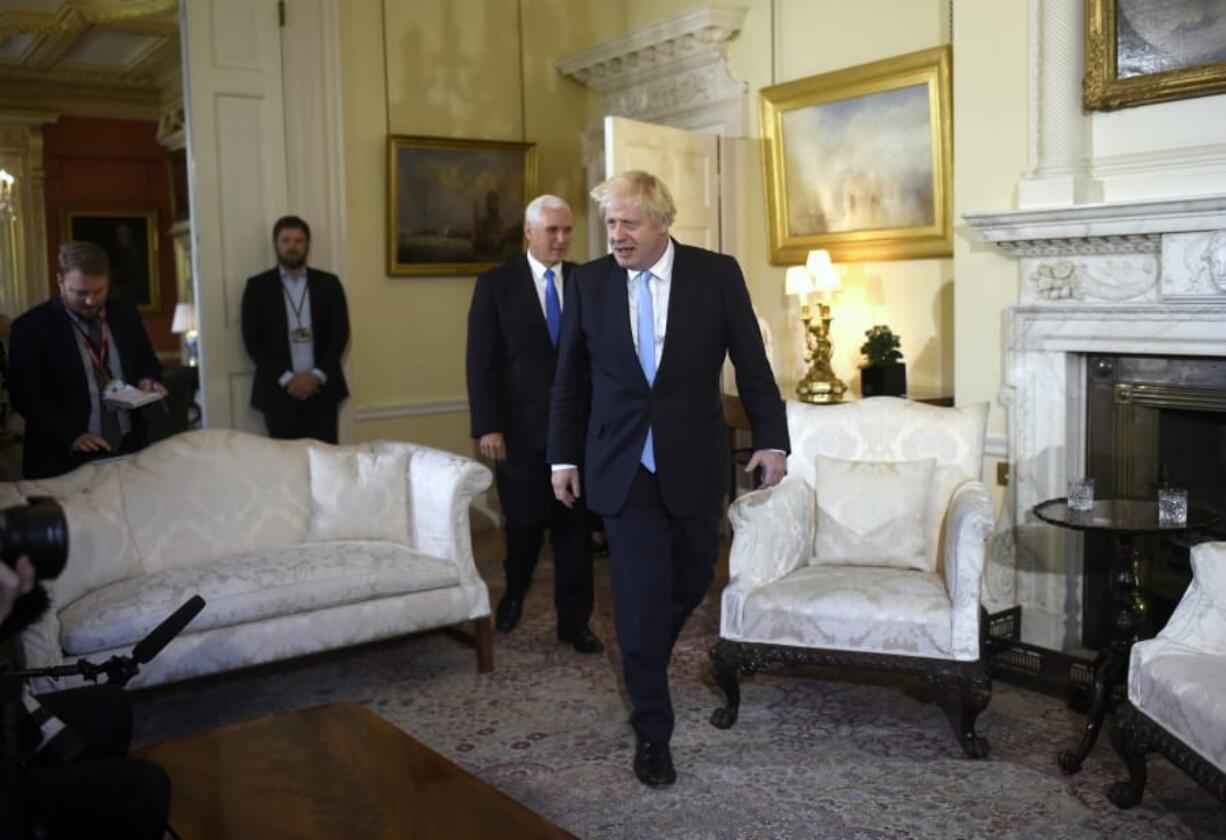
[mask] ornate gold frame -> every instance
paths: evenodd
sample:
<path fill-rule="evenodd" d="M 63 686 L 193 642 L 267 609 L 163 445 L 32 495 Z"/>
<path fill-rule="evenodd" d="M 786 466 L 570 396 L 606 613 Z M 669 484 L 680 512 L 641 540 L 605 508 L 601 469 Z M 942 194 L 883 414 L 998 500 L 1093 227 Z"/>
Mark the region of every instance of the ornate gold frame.
<path fill-rule="evenodd" d="M 1086 0 L 1086 62 L 1083 89 L 1084 107 L 1088 110 L 1112 110 L 1163 101 L 1210 95 L 1226 91 L 1226 61 L 1122 79 L 1117 78 L 1117 0 Z"/>
<path fill-rule="evenodd" d="M 387 164 L 388 170 L 386 233 L 387 273 L 394 276 L 414 275 L 418 276 L 477 275 L 502 262 L 400 262 L 397 237 L 398 225 L 398 198 L 400 178 L 398 152 L 402 149 L 491 150 L 515 151 L 520 153 L 523 170 L 523 203 L 511 210 L 522 223 L 524 207 L 534 196 L 537 173 L 535 144 L 529 143 L 473 140 L 401 135 L 389 135 L 387 145 Z"/>
<path fill-rule="evenodd" d="M 811 249 L 828 249 L 835 262 L 910 259 L 952 255 L 952 187 L 951 49 L 947 45 L 765 88 L 761 92 L 761 119 L 771 263 L 776 264 L 801 264 Z M 792 110 L 895 90 L 919 84 L 928 86 L 932 157 L 934 224 L 907 228 L 867 229 L 817 234 L 792 234 L 788 229 L 788 191 L 783 159 L 783 115 Z"/>

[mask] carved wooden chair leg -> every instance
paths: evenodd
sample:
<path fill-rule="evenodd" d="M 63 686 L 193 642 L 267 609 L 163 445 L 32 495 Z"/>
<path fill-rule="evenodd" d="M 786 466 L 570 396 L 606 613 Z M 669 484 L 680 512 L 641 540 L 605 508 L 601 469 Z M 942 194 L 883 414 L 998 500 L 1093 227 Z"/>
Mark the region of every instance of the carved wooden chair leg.
<path fill-rule="evenodd" d="M 967 756 L 974 759 L 986 758 L 989 752 L 989 744 L 987 739 L 976 734 L 975 727 L 978 716 L 988 705 L 991 699 L 992 685 L 985 664 L 981 661 L 966 666 L 963 672 L 960 690 L 960 709 L 958 731 L 959 742 Z"/>
<path fill-rule="evenodd" d="M 1140 803 L 1147 778 L 1146 750 L 1138 727 L 1140 722 L 1132 707 L 1125 702 L 1116 707 L 1109 730 L 1111 744 L 1128 770 L 1129 780 L 1112 783 L 1107 790 L 1108 799 L 1119 808 L 1128 809 Z"/>
<path fill-rule="evenodd" d="M 709 721 L 718 728 L 728 729 L 737 721 L 740 700 L 739 681 L 739 673 L 741 660 L 740 645 L 721 639 L 710 649 L 711 672 L 716 682 L 726 695 L 726 705 L 713 711 Z"/>
<path fill-rule="evenodd" d="M 492 619 L 489 615 L 475 620 L 475 644 L 477 655 L 477 667 L 479 673 L 486 673 L 492 671 L 494 667 L 493 646 L 494 636 Z"/>

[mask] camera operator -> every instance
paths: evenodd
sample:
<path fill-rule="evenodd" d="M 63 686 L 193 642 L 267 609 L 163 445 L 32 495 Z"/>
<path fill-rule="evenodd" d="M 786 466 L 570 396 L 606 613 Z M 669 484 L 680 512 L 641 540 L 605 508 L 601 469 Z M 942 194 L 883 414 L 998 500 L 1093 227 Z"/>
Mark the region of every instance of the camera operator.
<path fill-rule="evenodd" d="M 5 705 L 0 740 L 4 790 L 0 797 L 0 837 L 65 838 L 92 837 L 136 838 L 162 838 L 167 821 L 171 783 L 163 770 L 155 765 L 127 757 L 132 727 L 132 710 L 122 689 L 104 684 L 33 696 L 25 683 L 0 673 L 0 699 Z M 7 638 L 37 619 L 49 604 L 45 589 L 36 585 L 34 564 L 23 554 L 12 566 L 0 561 L 0 639 Z"/>

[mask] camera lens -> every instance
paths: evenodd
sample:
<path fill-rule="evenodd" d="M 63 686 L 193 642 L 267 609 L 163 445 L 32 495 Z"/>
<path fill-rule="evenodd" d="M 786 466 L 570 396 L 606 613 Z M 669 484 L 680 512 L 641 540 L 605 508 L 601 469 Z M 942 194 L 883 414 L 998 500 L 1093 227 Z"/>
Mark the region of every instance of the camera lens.
<path fill-rule="evenodd" d="M 0 510 L 0 560 L 12 567 L 20 556 L 28 555 L 39 580 L 55 579 L 66 565 L 68 553 L 68 531 L 63 509 L 53 498 L 34 498 L 30 504 Z"/>

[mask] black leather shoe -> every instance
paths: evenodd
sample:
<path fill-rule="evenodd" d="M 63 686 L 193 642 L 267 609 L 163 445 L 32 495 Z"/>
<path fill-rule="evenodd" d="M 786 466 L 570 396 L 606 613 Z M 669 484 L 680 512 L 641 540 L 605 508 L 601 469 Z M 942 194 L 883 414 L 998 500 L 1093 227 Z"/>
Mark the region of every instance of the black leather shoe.
<path fill-rule="evenodd" d="M 634 771 L 639 781 L 648 786 L 660 786 L 673 784 L 676 780 L 676 774 L 673 764 L 669 745 L 665 743 L 652 743 L 638 739 L 634 761 Z"/>
<path fill-rule="evenodd" d="M 559 640 L 572 645 L 576 651 L 586 654 L 598 654 L 605 650 L 603 643 L 592 633 L 589 627 L 584 627 L 578 634 L 559 634 Z"/>
<path fill-rule="evenodd" d="M 523 603 L 522 598 L 504 595 L 497 606 L 495 618 L 495 626 L 497 631 L 503 633 L 510 633 L 518 624 L 522 614 Z"/>

